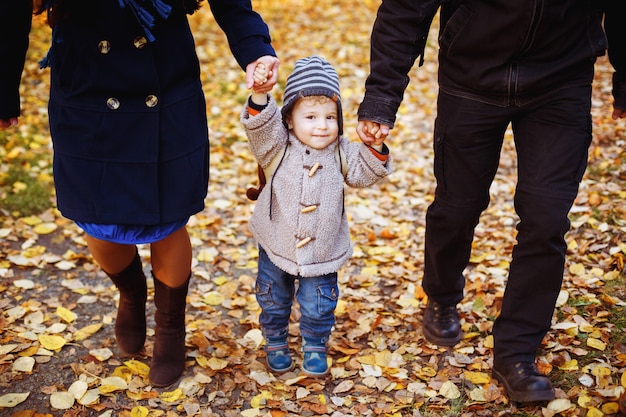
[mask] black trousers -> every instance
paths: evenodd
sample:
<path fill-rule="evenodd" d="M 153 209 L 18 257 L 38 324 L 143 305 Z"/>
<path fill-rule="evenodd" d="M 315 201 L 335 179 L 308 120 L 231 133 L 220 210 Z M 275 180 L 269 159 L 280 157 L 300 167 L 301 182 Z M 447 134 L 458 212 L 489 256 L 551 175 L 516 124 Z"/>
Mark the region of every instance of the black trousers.
<path fill-rule="evenodd" d="M 501 311 L 494 324 L 494 360 L 498 363 L 524 361 L 534 361 L 538 347 L 550 327 L 557 297 L 562 284 L 566 247 L 564 236 L 570 227 L 568 216 L 586 167 L 591 135 L 591 83 L 587 85 L 564 87 L 533 103 L 522 106 L 498 107 L 440 92 L 434 136 L 434 170 L 437 182 L 435 197 L 426 214 L 424 289 L 430 298 L 442 304 L 453 305 L 461 301 L 464 295 L 465 278 L 462 273 L 469 261 L 474 231 L 482 212 L 489 204 L 489 189 L 497 170 L 505 131 L 511 123 L 517 155 L 518 176 L 514 199 L 515 210 L 519 217 L 517 242 L 514 248 Z"/>

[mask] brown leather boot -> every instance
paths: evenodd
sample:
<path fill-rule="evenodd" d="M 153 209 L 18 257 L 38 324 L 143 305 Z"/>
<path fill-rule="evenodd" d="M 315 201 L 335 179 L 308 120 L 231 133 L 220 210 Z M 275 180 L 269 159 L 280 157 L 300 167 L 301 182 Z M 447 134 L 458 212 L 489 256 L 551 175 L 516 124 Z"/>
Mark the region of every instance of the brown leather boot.
<path fill-rule="evenodd" d="M 181 286 L 174 288 L 169 287 L 154 277 L 155 294 L 154 299 L 156 308 L 155 319 L 156 324 L 155 331 L 155 340 L 149 376 L 151 383 L 158 388 L 168 386 L 177 381 L 184 369 L 186 355 L 185 342 L 185 317 L 186 299 L 190 277 Z"/>
<path fill-rule="evenodd" d="M 121 351 L 127 354 L 132 355 L 136 354 L 142 350 L 146 336 L 146 323 L 145 310 L 147 294 L 146 278 L 143 271 L 140 257 L 137 253 L 132 262 L 122 271 L 116 274 L 107 274 L 119 290 L 120 294 L 119 304 L 115 324 L 115 334 L 118 345 Z"/>

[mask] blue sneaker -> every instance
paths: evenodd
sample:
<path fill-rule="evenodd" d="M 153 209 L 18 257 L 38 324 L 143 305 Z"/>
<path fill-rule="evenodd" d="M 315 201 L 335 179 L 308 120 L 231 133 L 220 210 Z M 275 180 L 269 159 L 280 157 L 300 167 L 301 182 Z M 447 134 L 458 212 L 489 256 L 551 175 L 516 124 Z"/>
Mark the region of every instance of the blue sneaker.
<path fill-rule="evenodd" d="M 317 377 L 326 375 L 329 370 L 327 359 L 327 349 L 326 345 L 321 338 L 309 338 L 305 337 L 303 340 L 303 344 L 302 348 L 303 352 L 303 358 L 302 369 L 305 374 L 309 376 Z"/>
<path fill-rule="evenodd" d="M 275 372 L 280 373 L 286 372 L 291 370 L 294 368 L 295 364 L 291 357 L 287 341 L 287 336 L 267 337 L 264 349 L 266 353 L 266 363 L 269 369 Z"/>

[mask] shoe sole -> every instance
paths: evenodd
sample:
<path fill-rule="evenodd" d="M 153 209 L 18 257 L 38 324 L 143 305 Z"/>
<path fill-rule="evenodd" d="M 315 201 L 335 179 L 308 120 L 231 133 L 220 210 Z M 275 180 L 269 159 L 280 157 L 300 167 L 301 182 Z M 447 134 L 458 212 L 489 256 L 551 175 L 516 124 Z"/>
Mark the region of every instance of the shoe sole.
<path fill-rule="evenodd" d="M 492 368 L 492 376 L 505 388 L 508 398 L 512 401 L 521 403 L 525 403 L 547 401 L 553 400 L 555 398 L 555 394 L 553 389 L 548 390 L 528 392 L 524 391 L 516 391 L 511 389 L 503 375 L 496 370 Z"/>
<path fill-rule="evenodd" d="M 324 371 L 326 372 L 321 373 L 317 373 L 309 371 L 304 368 L 302 368 L 302 372 L 306 375 L 310 377 L 321 377 L 326 376 L 329 372 L 329 370 Z"/>
<path fill-rule="evenodd" d="M 291 366 L 287 368 L 281 369 L 276 369 L 270 366 L 266 361 L 266 365 L 272 372 L 279 373 L 279 374 L 288 372 L 294 369 L 296 365 L 295 363 L 296 362 L 292 360 Z"/>
<path fill-rule="evenodd" d="M 460 334 L 454 338 L 445 338 L 439 337 L 431 333 L 424 327 L 422 329 L 424 337 L 431 343 L 441 346 L 452 347 L 459 343 L 463 337 L 462 333 L 458 333 Z"/>

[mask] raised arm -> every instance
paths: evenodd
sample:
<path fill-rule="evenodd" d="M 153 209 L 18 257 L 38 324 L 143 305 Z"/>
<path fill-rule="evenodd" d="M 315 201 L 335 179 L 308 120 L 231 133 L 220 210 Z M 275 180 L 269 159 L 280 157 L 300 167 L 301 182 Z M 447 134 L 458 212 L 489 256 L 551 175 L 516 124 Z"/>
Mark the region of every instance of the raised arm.
<path fill-rule="evenodd" d="M 253 10 L 250 0 L 209 0 L 209 4 L 212 12 L 218 24 L 225 34 L 228 40 L 230 48 L 236 60 L 242 69 L 245 70 L 249 64 L 264 56 L 276 57 L 276 53 L 271 45 L 271 39 L 268 27 L 259 14 Z"/>

